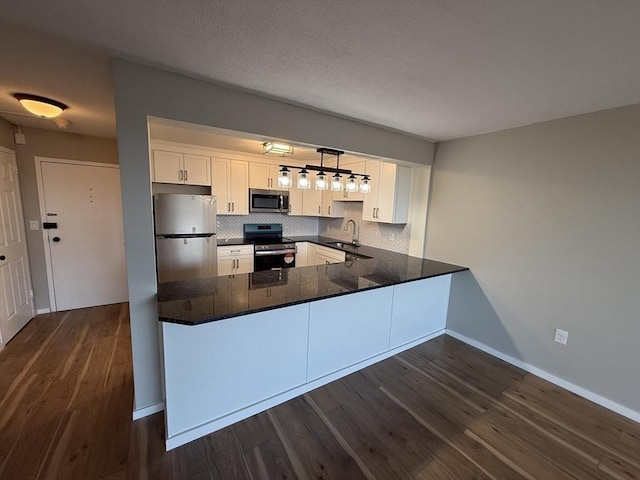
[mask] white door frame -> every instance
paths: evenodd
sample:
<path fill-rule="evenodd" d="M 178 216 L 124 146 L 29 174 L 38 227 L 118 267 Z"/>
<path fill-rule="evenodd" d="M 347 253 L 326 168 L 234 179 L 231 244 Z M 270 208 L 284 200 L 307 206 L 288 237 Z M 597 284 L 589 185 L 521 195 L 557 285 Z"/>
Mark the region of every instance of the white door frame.
<path fill-rule="evenodd" d="M 91 162 L 34 156 L 38 192 L 41 223 L 47 221 L 44 194 L 44 186 L 41 167 L 42 163 L 54 163 L 74 165 L 112 168 L 119 169 L 119 164 L 114 164 L 98 162 Z M 45 261 L 47 273 L 47 279 L 50 303 L 50 312 L 57 312 L 53 275 L 51 256 L 48 241 L 48 234 L 46 230 L 41 228 L 42 232 L 42 238 L 45 255 Z"/>

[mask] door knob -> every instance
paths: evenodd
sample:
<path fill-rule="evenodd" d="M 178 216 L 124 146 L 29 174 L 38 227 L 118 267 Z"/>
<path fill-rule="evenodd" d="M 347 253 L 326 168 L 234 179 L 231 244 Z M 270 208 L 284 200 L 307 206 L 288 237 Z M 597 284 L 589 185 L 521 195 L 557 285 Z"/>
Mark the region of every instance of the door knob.
<path fill-rule="evenodd" d="M 0 255 L 0 261 L 4 261 L 6 259 L 5 255 Z"/>
<path fill-rule="evenodd" d="M 60 242 L 61 238 L 60 240 L 60 237 L 56 237 L 58 236 L 54 237 L 53 237 L 52 241 L 56 243 Z"/>

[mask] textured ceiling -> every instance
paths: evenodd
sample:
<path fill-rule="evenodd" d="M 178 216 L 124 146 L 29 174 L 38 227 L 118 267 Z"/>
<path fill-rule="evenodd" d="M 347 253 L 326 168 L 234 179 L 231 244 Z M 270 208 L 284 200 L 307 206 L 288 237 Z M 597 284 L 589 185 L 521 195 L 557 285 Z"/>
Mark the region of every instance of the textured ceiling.
<path fill-rule="evenodd" d="M 105 135 L 113 135 L 113 114 L 110 82 L 104 60 L 113 54 L 206 79 L 227 83 L 276 98 L 436 140 L 454 138 L 640 102 L 640 5 L 639 1 L 555 0 L 431 0 L 191 0 L 187 1 L 97 0 L 1 0 L 0 15 L 4 22 L 46 30 L 93 47 L 62 46 L 64 40 L 19 41 L 19 34 L 0 39 L 0 94 L 4 97 L 8 87 L 50 94 L 72 106 L 68 113 L 70 119 L 73 110 L 111 116 L 111 126 L 91 124 Z M 30 58 L 36 65 L 45 64 L 52 78 L 33 78 L 34 66 L 27 66 L 19 75 L 20 58 Z M 91 88 L 99 101 L 92 101 Z M 2 99 L 0 109 L 7 110 Z"/>

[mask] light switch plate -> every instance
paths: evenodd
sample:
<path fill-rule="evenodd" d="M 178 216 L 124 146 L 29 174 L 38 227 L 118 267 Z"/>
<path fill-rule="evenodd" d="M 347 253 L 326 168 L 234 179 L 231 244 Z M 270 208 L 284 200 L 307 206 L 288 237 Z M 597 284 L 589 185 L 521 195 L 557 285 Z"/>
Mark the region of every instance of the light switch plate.
<path fill-rule="evenodd" d="M 39 230 L 39 221 L 35 220 L 30 220 L 29 224 L 30 226 L 30 230 L 34 231 Z"/>

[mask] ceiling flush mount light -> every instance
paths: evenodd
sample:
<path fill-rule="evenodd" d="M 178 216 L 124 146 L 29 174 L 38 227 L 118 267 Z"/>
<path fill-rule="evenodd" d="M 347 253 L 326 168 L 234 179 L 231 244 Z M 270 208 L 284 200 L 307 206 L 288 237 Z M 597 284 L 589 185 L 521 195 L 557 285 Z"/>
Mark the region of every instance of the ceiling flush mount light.
<path fill-rule="evenodd" d="M 307 165 L 304 167 L 289 165 L 280 165 L 280 169 L 281 176 L 284 171 L 289 172 L 289 169 L 300 170 L 298 174 L 296 186 L 300 189 L 309 189 L 311 186 L 311 180 L 309 177 L 309 171 L 313 171 L 318 172 L 314 184 L 316 190 L 325 190 L 340 191 L 345 189 L 349 192 L 356 192 L 358 189 L 357 177 L 363 177 L 360 183 L 360 192 L 365 193 L 370 193 L 369 175 L 360 173 L 355 173 L 348 169 L 340 168 L 339 164 L 340 156 L 345 152 L 338 150 L 322 147 L 317 149 L 317 152 L 321 154 L 320 165 Z M 336 168 L 324 166 L 324 154 L 332 155 L 336 156 Z M 348 176 L 346 187 L 344 183 L 342 175 Z M 288 173 L 287 172 L 288 182 L 288 187 L 292 184 Z M 329 183 L 327 172 L 333 174 Z M 279 183 L 281 187 L 285 187 Z"/>
<path fill-rule="evenodd" d="M 68 108 L 68 106 L 60 102 L 48 98 L 30 94 L 20 93 L 16 93 L 12 96 L 17 99 L 25 109 L 34 115 L 44 118 L 55 118 Z"/>
<path fill-rule="evenodd" d="M 285 154 L 293 154 L 293 146 L 287 144 L 271 142 L 264 142 L 263 145 L 263 154 L 267 154 L 281 156 L 285 156 Z"/>

